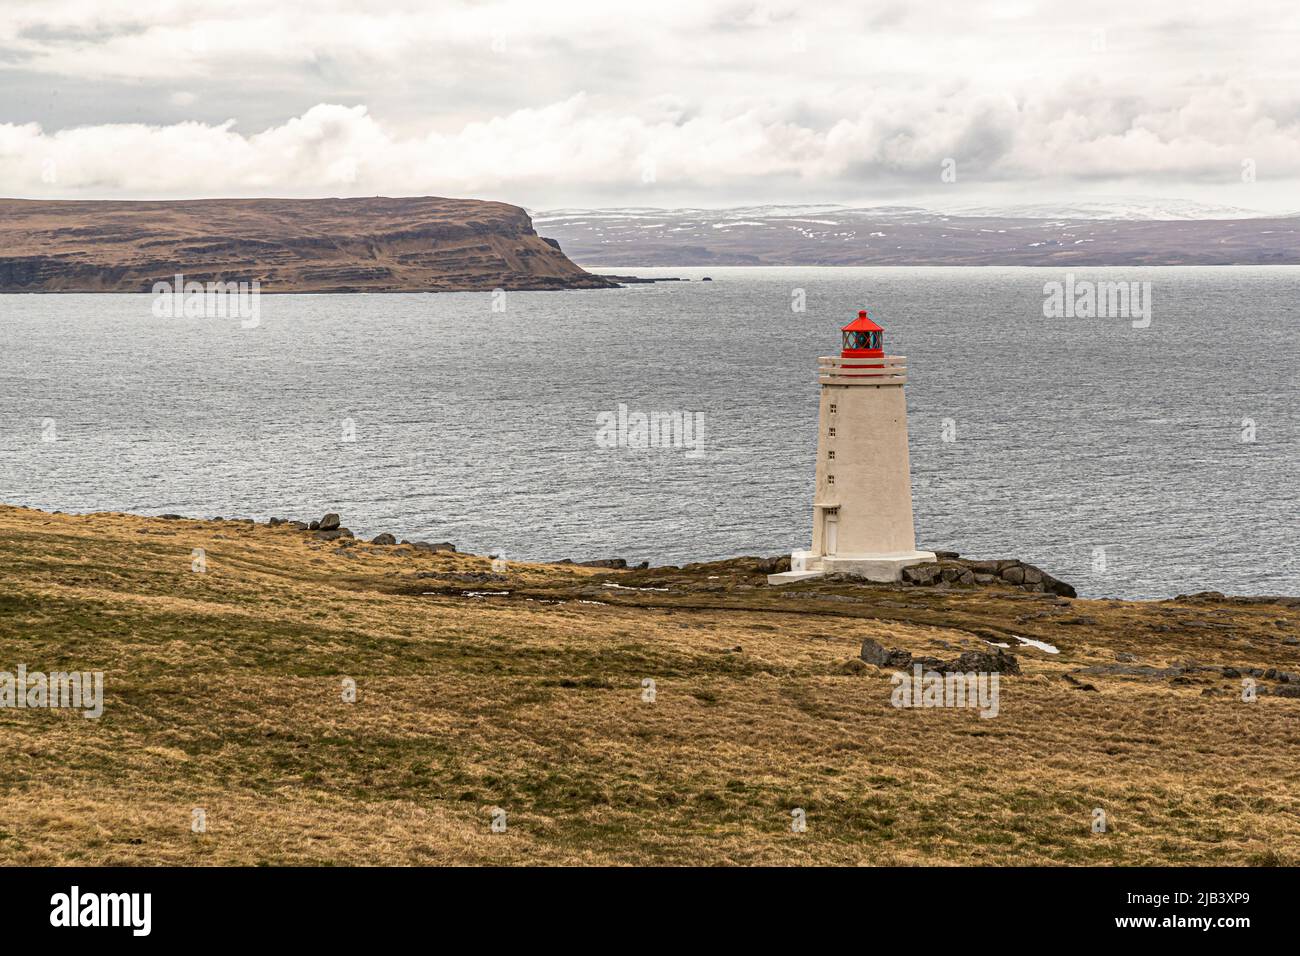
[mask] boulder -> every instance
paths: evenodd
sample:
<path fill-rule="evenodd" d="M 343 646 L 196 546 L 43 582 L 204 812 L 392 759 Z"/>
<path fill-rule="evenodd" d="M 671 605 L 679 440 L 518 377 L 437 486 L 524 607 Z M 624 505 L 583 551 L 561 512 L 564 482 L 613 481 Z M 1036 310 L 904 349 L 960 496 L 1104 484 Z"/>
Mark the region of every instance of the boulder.
<path fill-rule="evenodd" d="M 316 531 L 320 529 L 320 524 L 319 520 L 311 520 L 308 525 L 308 530 Z"/>
<path fill-rule="evenodd" d="M 1042 582 L 1041 582 L 1043 590 L 1061 597 L 1073 598 L 1077 597 L 1076 589 L 1072 586 L 1055 578 L 1043 572 Z"/>
<path fill-rule="evenodd" d="M 859 656 L 864 661 L 875 666 L 883 666 L 890 653 L 878 642 L 869 638 L 864 640 Z"/>
<path fill-rule="evenodd" d="M 1038 584 L 1042 582 L 1044 578 L 1043 572 L 1040 569 L 1026 564 L 1023 568 L 1023 579 L 1025 584 Z"/>
<path fill-rule="evenodd" d="M 1002 579 L 1013 584 L 1023 584 L 1025 579 L 1024 568 L 1018 565 L 1005 568 L 1001 573 Z"/>
<path fill-rule="evenodd" d="M 319 529 L 323 531 L 329 531 L 334 530 L 340 527 L 340 516 L 336 513 L 326 513 L 319 523 Z"/>
<path fill-rule="evenodd" d="M 581 566 L 588 567 L 618 569 L 625 569 L 628 567 L 626 559 L 618 558 L 612 558 L 610 559 L 601 559 L 589 561 L 577 562 Z"/>
<path fill-rule="evenodd" d="M 965 673 L 974 672 L 1017 674 L 1021 673 L 1016 657 L 1001 648 L 995 648 L 990 651 L 966 651 L 948 665 L 938 668 L 946 673 L 955 672 Z"/>
<path fill-rule="evenodd" d="M 394 545 L 398 542 L 395 536 L 389 533 L 382 533 L 371 539 L 371 544 L 389 546 Z"/>
<path fill-rule="evenodd" d="M 410 542 L 411 546 L 418 550 L 432 553 L 441 552 L 456 552 L 456 546 L 450 542 L 432 543 L 420 541 Z"/>
<path fill-rule="evenodd" d="M 874 639 L 865 639 L 860 652 L 860 659 L 871 665 L 884 668 L 905 668 L 911 665 L 912 659 L 910 652 L 898 649 L 887 650 Z"/>
<path fill-rule="evenodd" d="M 274 527 L 288 523 L 285 519 L 278 517 L 272 517 L 268 519 L 268 526 Z"/>
<path fill-rule="evenodd" d="M 940 565 L 934 563 L 926 563 L 905 567 L 902 572 L 902 580 L 907 583 L 920 586 L 932 585 L 939 576 L 941 571 Z"/>

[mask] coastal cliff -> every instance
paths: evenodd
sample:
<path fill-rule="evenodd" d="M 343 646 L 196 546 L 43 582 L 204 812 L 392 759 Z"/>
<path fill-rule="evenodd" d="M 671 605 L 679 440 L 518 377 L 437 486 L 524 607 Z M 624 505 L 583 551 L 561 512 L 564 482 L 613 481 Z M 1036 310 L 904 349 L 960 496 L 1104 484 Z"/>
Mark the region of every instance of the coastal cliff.
<path fill-rule="evenodd" d="M 74 201 L 0 200 L 0 292 L 149 292 L 156 282 L 171 282 L 177 273 L 194 282 L 261 282 L 261 291 L 273 293 L 417 292 L 484 290 L 537 290 L 615 287 L 615 281 L 590 274 L 569 260 L 555 241 L 538 236 L 525 210 L 505 203 L 429 197 L 375 199 L 243 199 L 175 201 Z"/>

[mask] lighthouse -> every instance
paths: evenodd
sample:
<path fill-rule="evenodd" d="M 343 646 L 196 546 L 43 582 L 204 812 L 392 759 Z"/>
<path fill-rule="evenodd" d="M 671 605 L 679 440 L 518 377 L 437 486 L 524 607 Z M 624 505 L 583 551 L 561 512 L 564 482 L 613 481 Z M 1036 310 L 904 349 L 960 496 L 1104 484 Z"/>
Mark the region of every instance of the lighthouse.
<path fill-rule="evenodd" d="M 820 401 L 811 550 L 792 553 L 791 571 L 768 576 L 770 584 L 783 584 L 837 571 L 881 582 L 898 581 L 905 566 L 936 561 L 933 553 L 916 550 L 911 495 L 905 386 L 907 369 L 905 357 L 884 354 L 883 329 L 860 310 L 856 319 L 842 328 L 842 350 L 839 356 L 819 358 Z"/>

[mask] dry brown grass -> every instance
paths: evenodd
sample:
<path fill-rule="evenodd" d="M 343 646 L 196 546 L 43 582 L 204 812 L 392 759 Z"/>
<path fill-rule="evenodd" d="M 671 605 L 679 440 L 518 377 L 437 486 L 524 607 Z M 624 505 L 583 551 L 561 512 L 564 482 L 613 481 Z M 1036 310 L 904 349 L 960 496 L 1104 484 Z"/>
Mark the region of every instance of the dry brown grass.
<path fill-rule="evenodd" d="M 1300 863 L 1300 700 L 1269 696 L 1244 704 L 1236 682 L 1205 671 L 1178 682 L 1115 676 L 1088 677 L 1096 692 L 1076 690 L 1061 675 L 1126 651 L 1153 666 L 1185 661 L 1300 670 L 1296 607 L 1276 603 L 1072 601 L 1003 590 L 949 591 L 827 584 L 774 591 L 741 562 L 681 571 L 615 572 L 556 566 L 516 567 L 494 582 L 485 559 L 327 542 L 284 528 L 113 515 L 65 516 L 0 506 L 0 668 L 104 670 L 105 714 L 97 722 L 68 711 L 0 710 L 0 861 L 12 864 L 488 864 Z M 1023 676 L 1002 678 L 1000 716 L 982 721 L 974 711 L 893 709 L 887 673 L 855 662 L 863 638 L 943 657 L 1009 632 L 1051 641 L 1062 654 L 1018 650 Z M 1109 833 L 1090 833 L 1093 807 L 1107 810 Z M 793 807 L 807 809 L 807 833 L 789 832 Z M 507 810 L 507 833 L 490 832 L 491 808 Z M 193 807 L 206 809 L 208 833 L 190 833 Z M 207 550 L 208 574 L 189 570 L 194 547 Z M 670 592 L 604 589 L 604 582 L 671 588 Z M 342 678 L 358 682 L 357 703 L 342 702 Z M 463 597 L 459 591 L 508 589 L 509 597 Z M 657 701 L 640 700 L 644 677 L 657 681 Z"/>

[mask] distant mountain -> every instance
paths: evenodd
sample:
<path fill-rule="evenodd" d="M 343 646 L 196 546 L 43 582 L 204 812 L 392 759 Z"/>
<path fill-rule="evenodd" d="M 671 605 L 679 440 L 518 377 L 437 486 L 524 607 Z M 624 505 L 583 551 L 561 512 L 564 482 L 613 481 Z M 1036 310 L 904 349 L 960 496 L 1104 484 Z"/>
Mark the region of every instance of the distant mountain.
<path fill-rule="evenodd" d="M 539 237 L 524 209 L 502 203 L 467 199 L 377 197 L 350 199 L 250 199 L 174 201 L 54 201 L 0 200 L 0 292 L 141 292 L 180 273 L 197 282 L 259 281 L 264 292 L 371 292 L 524 289 L 607 288 L 617 283 L 588 273 L 569 260 L 554 241 Z"/>
<path fill-rule="evenodd" d="M 1151 200 L 1135 198 L 1131 199 L 1111 199 L 1060 204 L 1037 203 L 996 206 L 963 206 L 945 207 L 942 211 L 948 215 L 1040 219 L 1102 220 L 1127 220 L 1134 221 L 1157 220 L 1173 221 L 1272 218 L 1258 211 L 1241 207 L 1219 205 L 1183 200 Z"/>
<path fill-rule="evenodd" d="M 1073 265 L 1300 264 L 1300 215 L 1265 217 L 1247 211 L 1187 202 L 1146 203 L 1111 201 L 1055 207 L 1028 204 L 1011 210 L 967 209 L 944 212 L 909 206 L 850 207 L 827 204 L 754 206 L 723 209 L 660 209 L 641 207 L 602 209 L 560 209 L 536 213 L 536 223 L 562 244 L 573 260 L 592 266 L 819 265 Z"/>

